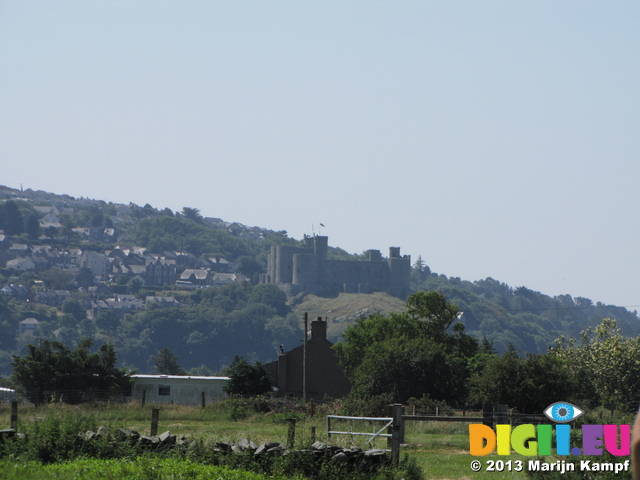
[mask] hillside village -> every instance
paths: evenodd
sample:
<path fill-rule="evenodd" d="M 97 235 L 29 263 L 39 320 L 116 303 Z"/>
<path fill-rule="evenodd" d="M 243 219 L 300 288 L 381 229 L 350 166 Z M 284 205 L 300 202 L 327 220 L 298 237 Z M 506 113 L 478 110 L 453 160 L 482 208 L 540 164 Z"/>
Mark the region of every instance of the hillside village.
<path fill-rule="evenodd" d="M 0 263 L 9 275 L 8 281 L 0 290 L 2 296 L 54 307 L 61 307 L 65 301 L 73 296 L 81 298 L 89 318 L 95 318 L 101 310 L 108 310 L 122 314 L 143 309 L 151 304 L 167 307 L 175 307 L 181 305 L 174 297 L 149 295 L 144 300 L 127 293 L 127 286 L 167 287 L 176 286 L 182 289 L 213 288 L 249 280 L 247 276 L 236 272 L 234 262 L 219 256 L 203 258 L 186 251 L 167 251 L 152 254 L 144 247 L 137 246 L 108 248 L 96 251 L 96 245 L 116 243 L 124 227 L 136 222 L 135 205 L 110 205 L 113 214 L 105 220 L 111 227 L 71 227 L 70 232 L 78 241 L 80 247 L 70 248 L 55 245 L 53 236 L 64 228 L 64 218 L 88 206 L 104 206 L 104 202 L 85 199 L 77 200 L 70 197 L 31 191 L 21 192 L 4 189 L 0 195 L 1 199 L 33 204 L 33 209 L 38 212 L 41 235 L 24 243 L 24 236 L 12 237 L 0 230 Z M 209 226 L 252 241 L 262 238 L 265 230 L 215 218 L 204 218 Z M 32 332 L 38 320 L 25 318 L 18 333 Z M 29 283 L 21 283 L 18 274 L 28 274 Z M 65 288 L 70 285 L 77 287 L 72 290 Z"/>
<path fill-rule="evenodd" d="M 165 346 L 181 357 L 187 368 L 205 367 L 214 370 L 228 364 L 235 355 L 272 362 L 280 344 L 297 347 L 300 337 L 302 308 L 328 319 L 329 340 L 335 342 L 355 319 L 382 312 L 398 311 L 408 292 L 436 290 L 442 293 L 464 313 L 459 320 L 474 337 L 488 339 L 499 352 L 511 346 L 522 352 L 543 353 L 562 335 L 578 338 L 581 331 L 607 317 L 616 319 L 626 336 L 640 333 L 637 312 L 569 295 L 550 297 L 523 287 L 513 288 L 490 278 L 471 282 L 432 272 L 420 257 L 413 266 L 409 255 L 400 256 L 399 247 L 391 247 L 388 259 L 371 249 L 358 256 L 328 245 L 328 237 L 312 236 L 299 241 L 288 237 L 287 233 L 204 217 L 196 209 L 185 207 L 182 212 L 106 202 L 30 190 L 18 190 L 0 186 L 0 327 L 0 372 L 7 373 L 12 356 L 40 338 L 58 339 L 72 346 L 86 336 L 115 345 L 122 363 L 148 371 L 152 366 L 151 358 Z"/>

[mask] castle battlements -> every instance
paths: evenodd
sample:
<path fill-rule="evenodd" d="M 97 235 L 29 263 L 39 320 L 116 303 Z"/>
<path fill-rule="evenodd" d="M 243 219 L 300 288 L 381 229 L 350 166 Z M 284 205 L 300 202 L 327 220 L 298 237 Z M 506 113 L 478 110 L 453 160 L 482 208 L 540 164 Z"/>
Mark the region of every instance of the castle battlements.
<path fill-rule="evenodd" d="M 379 250 L 367 250 L 367 261 L 333 260 L 327 258 L 328 248 L 328 236 L 304 236 L 302 247 L 283 245 L 273 245 L 269 254 L 267 273 L 260 278 L 263 283 L 275 283 L 289 295 L 295 295 L 302 292 L 317 294 L 330 294 L 340 292 L 357 293 L 369 293 L 377 291 L 387 292 L 404 299 L 409 293 L 409 280 L 411 265 L 410 255 L 400 256 L 400 247 L 389 247 L 389 258 L 383 258 Z"/>

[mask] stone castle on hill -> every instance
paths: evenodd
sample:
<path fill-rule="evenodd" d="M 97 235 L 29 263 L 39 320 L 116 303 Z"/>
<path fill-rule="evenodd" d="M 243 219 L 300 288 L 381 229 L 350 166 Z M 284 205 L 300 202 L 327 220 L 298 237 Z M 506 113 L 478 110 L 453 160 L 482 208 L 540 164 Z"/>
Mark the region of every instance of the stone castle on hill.
<path fill-rule="evenodd" d="M 389 247 L 389 258 L 383 259 L 380 250 L 370 250 L 366 251 L 367 261 L 338 260 L 327 259 L 328 236 L 304 236 L 302 247 L 283 245 L 272 245 L 268 260 L 267 273 L 261 276 L 262 283 L 275 283 L 289 295 L 295 295 L 302 292 L 314 294 L 333 294 L 341 292 L 354 293 L 370 293 L 376 291 L 386 292 L 404 299 L 409 293 L 409 281 L 411 266 L 411 257 L 407 255 L 401 256 L 399 247 Z"/>

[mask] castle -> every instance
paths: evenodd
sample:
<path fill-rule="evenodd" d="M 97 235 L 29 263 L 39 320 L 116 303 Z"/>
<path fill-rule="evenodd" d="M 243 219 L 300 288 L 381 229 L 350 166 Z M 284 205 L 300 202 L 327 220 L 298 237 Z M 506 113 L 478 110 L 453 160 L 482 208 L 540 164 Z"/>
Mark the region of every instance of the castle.
<path fill-rule="evenodd" d="M 367 261 L 332 260 L 327 258 L 328 246 L 328 236 L 309 236 L 305 235 L 302 247 L 283 245 L 273 245 L 269 254 L 267 273 L 261 276 L 262 283 L 275 283 L 290 296 L 303 292 L 315 294 L 334 294 L 340 292 L 357 293 L 369 293 L 380 290 L 404 299 L 409 293 L 409 279 L 411 267 L 411 259 L 409 255 L 401 256 L 399 247 L 389 247 L 389 258 L 383 259 L 380 250 L 370 250 L 366 251 Z"/>

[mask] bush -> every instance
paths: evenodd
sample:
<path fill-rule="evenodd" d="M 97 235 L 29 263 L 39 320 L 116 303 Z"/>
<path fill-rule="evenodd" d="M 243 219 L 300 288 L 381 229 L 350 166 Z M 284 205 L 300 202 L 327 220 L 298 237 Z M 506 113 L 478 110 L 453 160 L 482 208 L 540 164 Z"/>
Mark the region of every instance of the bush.
<path fill-rule="evenodd" d="M 453 415 L 454 411 L 445 401 L 431 399 L 429 395 L 425 394 L 420 399 L 410 398 L 407 403 L 407 408 L 412 410 L 414 406 L 416 411 L 424 414 L 435 414 L 436 408 L 439 415 Z"/>
<path fill-rule="evenodd" d="M 360 396 L 350 395 L 346 398 L 340 410 L 340 414 L 351 416 L 388 417 L 391 413 L 390 405 L 394 403 L 393 394 L 389 393 L 384 394 Z"/>

